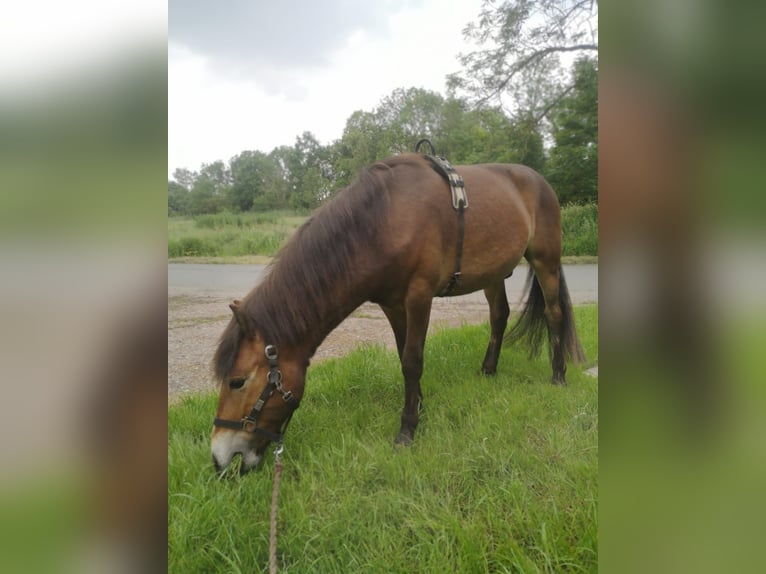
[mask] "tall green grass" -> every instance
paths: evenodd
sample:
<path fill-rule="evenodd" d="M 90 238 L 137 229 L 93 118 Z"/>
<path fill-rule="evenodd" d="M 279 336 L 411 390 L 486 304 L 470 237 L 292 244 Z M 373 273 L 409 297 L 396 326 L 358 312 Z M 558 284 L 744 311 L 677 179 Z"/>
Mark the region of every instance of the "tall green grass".
<path fill-rule="evenodd" d="M 568 205 L 563 207 L 561 212 L 562 222 L 562 255 L 567 256 L 598 256 L 598 205 L 593 202 L 581 205 Z"/>
<path fill-rule="evenodd" d="M 497 377 L 478 375 L 488 335 L 487 325 L 438 332 L 427 341 L 423 385 L 425 408 L 413 447 L 393 448 L 403 397 L 400 369 L 396 354 L 376 346 L 360 348 L 344 358 L 322 362 L 309 369 L 306 393 L 287 434 L 279 506 L 278 554 L 281 572 L 310 573 L 595 572 L 597 568 L 597 476 L 598 384 L 578 368 L 569 367 L 567 388 L 550 386 L 550 368 L 546 357 L 529 361 L 523 348 L 504 349 Z M 209 437 L 218 398 L 212 393 L 188 398 L 169 409 L 168 477 L 169 481 L 169 572 L 267 572 L 270 501 L 274 460 L 269 455 L 262 470 L 234 480 L 216 480 L 210 459 Z M 589 359 L 597 359 L 597 306 L 575 308 L 577 324 Z"/>
<path fill-rule="evenodd" d="M 251 255 L 273 256 L 285 241 L 307 217 L 287 212 L 241 213 L 221 212 L 223 213 L 199 215 L 192 219 L 184 218 L 168 218 L 168 258 L 193 257 L 217 257 Z"/>
<path fill-rule="evenodd" d="M 256 213 L 238 213 L 226 212 L 196 216 L 192 219 L 175 217 L 168 220 L 168 257 L 172 259 L 184 257 L 217 257 L 255 255 L 273 256 L 285 241 L 307 217 L 289 212 L 279 211 Z M 562 209 L 563 251 L 564 256 L 594 256 L 598 254 L 598 212 L 596 204 L 566 206 Z"/>
<path fill-rule="evenodd" d="M 220 229 L 231 227 L 251 229 L 268 224 L 272 224 L 277 225 L 287 217 L 294 216 L 293 214 L 288 215 L 284 212 L 272 211 L 274 212 L 250 213 L 236 213 L 225 211 L 224 212 L 213 214 L 204 214 L 198 215 L 193 218 L 196 227 L 200 228 L 215 229 Z"/>

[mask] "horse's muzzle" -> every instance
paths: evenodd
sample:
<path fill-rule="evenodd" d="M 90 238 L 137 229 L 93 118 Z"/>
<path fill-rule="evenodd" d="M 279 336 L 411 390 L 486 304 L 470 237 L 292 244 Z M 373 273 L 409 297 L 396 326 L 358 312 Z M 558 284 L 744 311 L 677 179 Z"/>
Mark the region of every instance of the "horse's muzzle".
<path fill-rule="evenodd" d="M 240 476 L 252 470 L 258 468 L 262 462 L 264 453 L 256 451 L 250 443 L 247 436 L 243 436 L 242 432 L 218 432 L 213 438 L 211 446 L 212 461 L 217 473 L 222 475 L 231 464 L 236 456 L 240 455 L 241 459 L 239 467 Z"/>

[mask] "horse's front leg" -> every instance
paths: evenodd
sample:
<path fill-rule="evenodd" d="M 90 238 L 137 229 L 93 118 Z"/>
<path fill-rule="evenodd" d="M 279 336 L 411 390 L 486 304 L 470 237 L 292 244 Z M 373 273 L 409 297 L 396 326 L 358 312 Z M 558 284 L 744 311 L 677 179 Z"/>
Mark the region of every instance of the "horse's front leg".
<path fill-rule="evenodd" d="M 413 441 L 415 430 L 418 424 L 422 397 L 420 382 L 423 370 L 423 357 L 425 340 L 429 322 L 432 300 L 432 289 L 428 286 L 424 286 L 419 289 L 410 288 L 405 302 L 406 318 L 406 337 L 401 357 L 402 374 L 404 378 L 405 394 L 404 406 L 401 416 L 401 425 L 400 430 L 395 440 L 395 444 L 408 445 Z"/>

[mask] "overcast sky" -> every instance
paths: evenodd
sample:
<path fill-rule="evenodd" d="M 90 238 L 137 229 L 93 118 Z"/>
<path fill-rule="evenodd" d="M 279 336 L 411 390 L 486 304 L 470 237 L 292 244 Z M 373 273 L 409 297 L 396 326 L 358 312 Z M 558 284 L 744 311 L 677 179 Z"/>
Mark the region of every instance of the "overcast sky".
<path fill-rule="evenodd" d="M 282 0 L 273 2 L 242 0 L 215 2 L 204 0 L 170 0 L 168 6 L 168 174 L 181 166 L 197 171 L 203 163 L 228 159 L 246 149 L 267 152 L 280 145 L 293 145 L 297 135 L 310 130 L 324 145 L 340 138 L 347 118 L 356 110 L 370 110 L 396 88 L 420 87 L 445 94 L 445 75 L 460 70 L 457 54 L 472 48 L 463 42 L 462 29 L 479 15 L 482 0 Z"/>

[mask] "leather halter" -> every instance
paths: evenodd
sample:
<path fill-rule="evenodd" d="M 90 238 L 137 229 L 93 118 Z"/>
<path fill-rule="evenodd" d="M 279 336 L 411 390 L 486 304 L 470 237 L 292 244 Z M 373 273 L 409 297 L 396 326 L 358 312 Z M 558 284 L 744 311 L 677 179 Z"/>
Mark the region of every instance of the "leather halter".
<path fill-rule="evenodd" d="M 265 354 L 269 364 L 269 371 L 267 375 L 267 383 L 256 403 L 249 414 L 238 421 L 223 419 L 216 417 L 213 422 L 214 426 L 263 435 L 273 442 L 282 442 L 283 436 L 288 424 L 299 405 L 299 401 L 290 391 L 285 389 L 282 384 L 282 374 L 278 367 L 278 353 L 275 345 L 266 345 Z M 257 426 L 257 420 L 265 404 L 275 392 L 279 392 L 286 403 L 291 407 L 291 411 L 287 418 L 280 427 L 279 433 L 273 433 Z"/>

